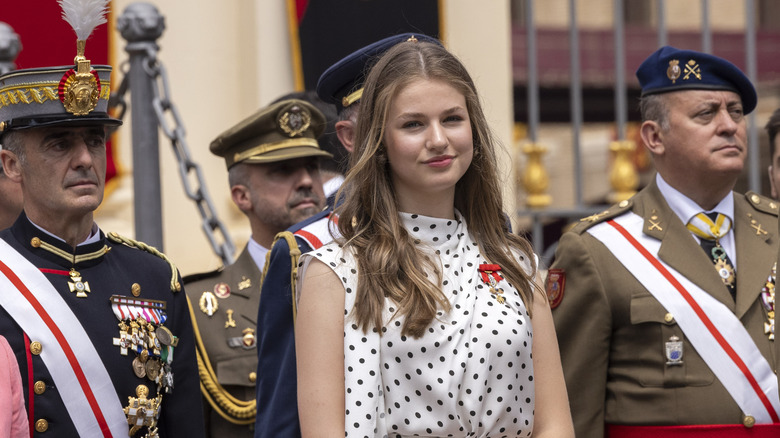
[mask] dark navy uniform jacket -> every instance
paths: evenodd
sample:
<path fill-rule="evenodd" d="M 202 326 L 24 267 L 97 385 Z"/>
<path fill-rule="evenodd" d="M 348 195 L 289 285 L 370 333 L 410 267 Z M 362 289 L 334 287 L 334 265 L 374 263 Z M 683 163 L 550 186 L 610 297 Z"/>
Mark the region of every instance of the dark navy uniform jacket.
<path fill-rule="evenodd" d="M 257 398 L 257 415 L 255 427 L 255 438 L 264 437 L 300 437 L 301 433 L 298 419 L 296 361 L 294 339 L 294 324 L 292 310 L 294 292 L 291 286 L 291 264 L 290 247 L 285 239 L 280 239 L 273 245 L 266 267 L 266 276 L 262 285 L 257 322 L 258 347 Z M 286 230 L 294 233 L 315 222 L 322 220 L 327 221 L 331 211 L 328 209 Z M 301 254 L 308 252 L 313 249 L 306 240 L 296 234 L 295 238 Z"/>
<path fill-rule="evenodd" d="M 70 277 L 61 273 L 73 268 L 72 262 L 41 247 L 34 247 L 31 242 L 34 236 L 71 255 L 74 251 L 70 246 L 38 229 L 22 214 L 12 227 L 0 232 L 0 237 L 38 268 L 60 272 L 44 274 L 66 302 L 83 327 L 108 372 L 121 405 L 128 406 L 128 397 L 135 396 L 137 387 L 142 384 L 149 388 L 149 399 L 157 396 L 157 385 L 147 378 L 138 378 L 133 370 L 132 363 L 136 356 L 131 350 L 125 355 L 120 354 L 120 347 L 114 344 L 114 338 L 119 337 L 119 321 L 113 312 L 110 297 L 117 294 L 131 298 L 166 301 L 167 320 L 164 324 L 179 340 L 171 363 L 174 381 L 172 394 L 163 393 L 162 406 L 157 426 L 160 437 L 203 437 L 203 419 L 192 328 L 184 291 L 175 292 L 171 291 L 172 268 L 166 261 L 151 253 L 110 240 L 100 231 L 100 241 L 76 247 L 76 255 L 95 253 L 105 246 L 109 249 L 103 256 L 77 263 L 75 268 L 89 285 L 91 291 L 86 298 L 78 298 L 68 287 Z M 61 394 L 54 383 L 47 367 L 39 356 L 30 353 L 30 340 L 25 341 L 25 334 L 6 310 L 0 307 L 0 334 L 6 337 L 19 363 L 28 415 L 32 416 L 32 430 L 45 424 L 46 432 L 35 432 L 33 436 L 74 437 L 78 435 L 66 409 L 70 394 Z M 134 284 L 141 287 L 136 298 L 131 291 Z M 147 431 L 145 426 L 133 436 L 143 436 Z"/>

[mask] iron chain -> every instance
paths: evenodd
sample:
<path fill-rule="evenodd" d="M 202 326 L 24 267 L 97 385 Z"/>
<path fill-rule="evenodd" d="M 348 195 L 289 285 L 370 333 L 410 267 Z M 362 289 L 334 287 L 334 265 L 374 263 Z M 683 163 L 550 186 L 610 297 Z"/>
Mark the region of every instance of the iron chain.
<path fill-rule="evenodd" d="M 146 51 L 144 70 L 151 79 L 153 91 L 153 104 L 160 128 L 171 142 L 178 163 L 180 175 L 186 195 L 196 204 L 201 217 L 201 226 L 214 251 L 221 259 L 224 265 L 232 264 L 235 247 L 224 225 L 218 218 L 206 187 L 200 166 L 192 160 L 186 140 L 186 132 L 177 109 L 171 100 L 167 74 L 164 67 L 156 58 L 156 51 L 150 47 Z M 123 78 L 118 88 L 111 96 L 109 105 L 119 111 L 117 117 L 123 119 L 127 106 L 125 95 L 129 87 L 129 63 L 124 63 L 121 68 L 123 74 Z"/>

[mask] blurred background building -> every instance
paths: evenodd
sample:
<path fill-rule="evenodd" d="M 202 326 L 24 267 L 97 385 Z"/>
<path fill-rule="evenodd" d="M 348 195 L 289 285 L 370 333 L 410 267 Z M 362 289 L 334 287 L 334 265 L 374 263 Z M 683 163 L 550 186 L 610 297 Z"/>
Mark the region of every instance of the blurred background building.
<path fill-rule="evenodd" d="M 754 79 L 760 95 L 758 110 L 750 119 L 751 163 L 737 189 L 769 193 L 765 169 L 769 164 L 767 140 L 761 128 L 779 103 L 780 58 L 773 53 L 780 42 L 780 2 L 773 0 L 333 0 L 153 0 L 144 4 L 164 18 L 164 29 L 157 40 L 156 58 L 165 67 L 169 94 L 185 131 L 192 161 L 200 165 L 206 188 L 237 249 L 242 247 L 249 235 L 249 226 L 230 200 L 224 161 L 209 153 L 208 145 L 221 131 L 284 94 L 312 87 L 319 73 L 334 61 L 369 42 L 394 33 L 409 31 L 436 34 L 466 65 L 477 83 L 490 123 L 506 149 L 502 159 L 508 210 L 516 230 L 529 233 L 540 253 L 549 249 L 567 223 L 599 210 L 642 186 L 652 176 L 652 164 L 640 144 L 628 147 L 636 138 L 638 85 L 633 73 L 645 57 L 663 44 L 714 53 L 733 62 Z M 199 210 L 185 194 L 176 154 L 166 134 L 159 132 L 162 249 L 187 273 L 212 269 L 221 263 L 203 232 Z M 53 0 L 39 0 L 3 5 L 0 18 L 18 33 L 23 48 L 16 59 L 17 68 L 70 64 L 75 53 L 69 28 L 59 17 L 59 7 Z M 104 229 L 137 238 L 134 209 L 145 208 L 144 200 L 134 195 L 134 175 L 143 174 L 134 168 L 131 110 L 127 109 L 124 126 L 112 141 L 115 170 L 108 195 L 96 218 Z M 128 43 L 116 28 L 118 18 L 139 2 L 112 0 L 109 24 L 87 42 L 87 56 L 94 64 L 108 62 L 116 68 L 111 82 L 115 92 L 128 69 Z M 136 16 L 139 27 L 154 25 Z"/>

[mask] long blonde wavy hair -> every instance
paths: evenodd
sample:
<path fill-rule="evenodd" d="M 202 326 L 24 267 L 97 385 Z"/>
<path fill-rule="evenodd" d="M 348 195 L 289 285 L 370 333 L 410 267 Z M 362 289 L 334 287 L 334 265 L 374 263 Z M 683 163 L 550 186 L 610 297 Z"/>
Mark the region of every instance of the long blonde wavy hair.
<path fill-rule="evenodd" d="M 449 312 L 450 304 L 441 287 L 442 274 L 438 263 L 423 254 L 415 245 L 399 217 L 398 201 L 392 185 L 386 147 L 382 143 L 390 103 L 404 87 L 419 79 L 443 81 L 462 93 L 465 99 L 472 129 L 474 153 L 470 166 L 456 185 L 454 208 L 461 212 L 484 257 L 491 263 L 501 265 L 504 277 L 517 288 L 527 308 L 531 310 L 533 281 L 518 263 L 511 250 L 519 251 L 530 258 L 533 273 L 536 268 L 530 245 L 527 240 L 510 232 L 502 206 L 502 189 L 499 182 L 493 135 L 488 126 L 472 79 L 460 61 L 443 47 L 429 42 L 401 42 L 389 50 L 376 62 L 367 77 L 361 101 L 350 168 L 339 196 L 344 201 L 336 210 L 341 219 L 338 223 L 342 245 L 351 248 L 357 261 L 358 282 L 353 313 L 360 329 L 382 332 L 385 297 L 390 298 L 398 307 L 395 317 L 404 317 L 402 335 L 421 337 L 440 309 Z M 434 274 L 431 280 L 425 272 Z"/>

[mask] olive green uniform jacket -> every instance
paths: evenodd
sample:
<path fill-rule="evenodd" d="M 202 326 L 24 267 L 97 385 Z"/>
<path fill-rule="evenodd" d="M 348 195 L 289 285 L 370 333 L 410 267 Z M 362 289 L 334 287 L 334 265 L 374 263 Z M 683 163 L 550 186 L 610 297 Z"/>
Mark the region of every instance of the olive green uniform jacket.
<path fill-rule="evenodd" d="M 672 315 L 637 281 L 605 246 L 586 231 L 591 226 L 630 211 L 644 218 L 643 233 L 662 242 L 657 257 L 730 308 L 744 325 L 773 370 L 777 369 L 772 343 L 763 329 L 768 317 L 760 296 L 778 254 L 777 203 L 755 194 L 742 195 L 734 193 L 734 226 L 736 249 L 737 292 L 736 303 L 714 269 L 714 265 L 682 222 L 670 208 L 654 182 L 632 198 L 600 214 L 583 219 L 560 239 L 552 269 L 561 269 L 566 273 L 562 300 L 553 313 L 577 438 L 604 437 L 604 424 L 645 425 L 740 424 L 745 415 L 689 342 Z M 666 365 L 665 344 L 674 334 L 683 342 L 682 366 Z"/>
<path fill-rule="evenodd" d="M 234 264 L 210 273 L 192 275 L 184 278 L 186 292 L 190 301 L 194 317 L 193 325 L 197 327 L 211 367 L 223 389 L 238 400 L 253 404 L 255 399 L 255 386 L 257 365 L 256 332 L 256 320 L 260 297 L 261 274 L 246 246 Z M 207 396 L 203 403 L 205 414 L 207 437 L 219 438 L 224 437 L 253 437 L 254 409 L 246 420 L 252 424 L 244 425 L 233 424 L 225 419 L 212 407 Z M 218 307 L 211 317 L 200 308 L 200 299 L 206 291 L 215 294 Z M 224 288 L 225 284 L 229 289 L 229 295 L 223 299 L 215 292 L 216 287 Z M 232 309 L 232 317 L 227 316 Z M 201 378 L 201 384 L 206 383 Z"/>

